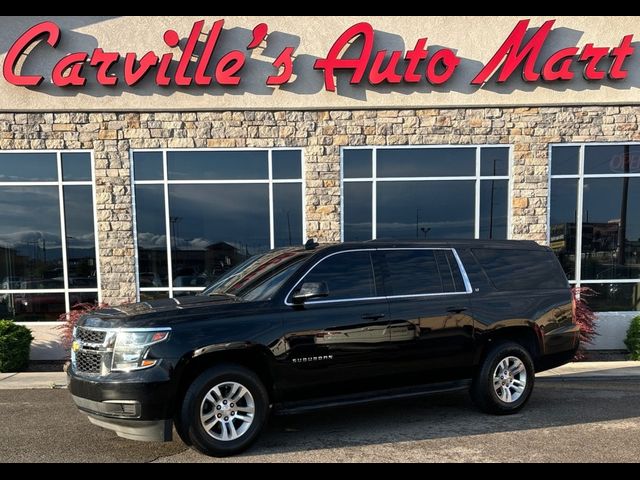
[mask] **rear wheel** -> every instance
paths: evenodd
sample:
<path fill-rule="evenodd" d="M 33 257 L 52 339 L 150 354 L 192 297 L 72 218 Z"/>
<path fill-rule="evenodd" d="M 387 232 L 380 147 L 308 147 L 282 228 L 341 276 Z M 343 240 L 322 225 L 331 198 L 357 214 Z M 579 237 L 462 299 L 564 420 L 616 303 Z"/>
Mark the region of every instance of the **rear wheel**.
<path fill-rule="evenodd" d="M 471 390 L 471 396 L 475 404 L 482 410 L 488 413 L 503 415 L 514 414 L 521 410 L 529 399 L 533 389 L 535 377 L 535 371 L 531 357 L 528 351 L 521 345 L 513 342 L 503 342 L 494 346 L 487 354 L 481 367 L 474 378 Z"/>
<path fill-rule="evenodd" d="M 258 376 L 253 372 L 237 365 L 221 365 L 206 371 L 197 378 L 187 391 L 182 405 L 180 425 L 192 446 L 204 454 L 215 456 L 229 456 L 242 452 L 256 440 L 263 428 L 266 421 L 269 405 L 267 391 Z"/>

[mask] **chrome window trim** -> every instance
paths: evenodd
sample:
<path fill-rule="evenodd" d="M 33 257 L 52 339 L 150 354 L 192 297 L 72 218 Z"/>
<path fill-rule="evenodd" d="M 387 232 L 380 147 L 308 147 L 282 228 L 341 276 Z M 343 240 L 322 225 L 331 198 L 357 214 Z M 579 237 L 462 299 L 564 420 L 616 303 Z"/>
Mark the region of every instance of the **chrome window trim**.
<path fill-rule="evenodd" d="M 304 280 L 312 270 L 325 260 L 334 256 L 347 253 L 360 252 L 393 251 L 451 251 L 453 254 L 459 267 L 464 282 L 465 288 L 465 292 L 450 292 L 423 294 L 382 296 L 353 298 L 349 299 L 323 300 L 309 302 L 305 302 L 305 305 L 315 305 L 356 302 L 389 300 L 402 299 L 411 299 L 472 294 L 473 292 L 470 280 L 462 262 L 455 248 L 439 247 L 384 247 L 386 248 L 363 249 L 351 249 L 333 253 L 321 259 L 312 266 L 307 271 L 300 279 L 290 290 L 285 298 L 285 306 L 296 306 L 289 299 L 294 291 Z"/>

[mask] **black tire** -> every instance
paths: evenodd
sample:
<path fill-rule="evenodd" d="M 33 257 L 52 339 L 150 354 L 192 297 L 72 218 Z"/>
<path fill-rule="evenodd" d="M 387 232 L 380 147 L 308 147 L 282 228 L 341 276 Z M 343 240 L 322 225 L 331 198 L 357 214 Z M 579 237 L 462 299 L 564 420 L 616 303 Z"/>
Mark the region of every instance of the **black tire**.
<path fill-rule="evenodd" d="M 263 429 L 268 416 L 269 406 L 268 394 L 259 377 L 253 372 L 240 366 L 232 364 L 223 364 L 209 369 L 196 378 L 185 394 L 180 413 L 179 430 L 180 436 L 185 435 L 193 448 L 209 456 L 224 457 L 237 454 L 245 450 L 256 440 Z M 244 386 L 253 398 L 255 409 L 253 420 L 249 428 L 237 439 L 227 441 L 216 439 L 206 431 L 201 421 L 201 409 L 208 393 L 215 387 L 226 382 L 233 382 Z"/>
<path fill-rule="evenodd" d="M 491 347 L 474 378 L 470 392 L 473 401 L 483 412 L 499 415 L 508 415 L 517 413 L 525 406 L 531 395 L 535 380 L 535 370 L 530 353 L 521 345 L 514 342 L 501 342 Z M 518 399 L 509 403 L 502 399 L 494 387 L 494 373 L 502 361 L 510 357 L 516 357 L 524 365 L 526 374 L 526 384 L 524 390 Z"/>

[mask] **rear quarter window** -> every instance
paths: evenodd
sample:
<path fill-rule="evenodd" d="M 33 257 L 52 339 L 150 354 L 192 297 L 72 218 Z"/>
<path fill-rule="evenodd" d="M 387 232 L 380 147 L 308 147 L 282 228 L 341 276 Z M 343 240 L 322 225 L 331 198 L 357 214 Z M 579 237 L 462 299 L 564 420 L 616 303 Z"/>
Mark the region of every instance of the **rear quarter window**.
<path fill-rule="evenodd" d="M 506 291 L 552 289 L 564 289 L 569 286 L 565 275 L 552 252 L 528 250 L 476 249 L 472 249 L 473 253 L 489 279 L 496 289 Z"/>

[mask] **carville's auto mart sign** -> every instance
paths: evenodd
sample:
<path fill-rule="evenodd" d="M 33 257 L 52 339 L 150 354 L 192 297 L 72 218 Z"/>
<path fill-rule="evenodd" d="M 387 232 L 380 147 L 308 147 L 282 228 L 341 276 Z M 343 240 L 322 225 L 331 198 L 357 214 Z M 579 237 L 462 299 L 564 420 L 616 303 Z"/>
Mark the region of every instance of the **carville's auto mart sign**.
<path fill-rule="evenodd" d="M 333 108 L 511 104 L 630 103 L 636 102 L 640 66 L 634 42 L 635 23 L 627 17 L 593 18 L 532 18 L 502 17 L 490 21 L 481 17 L 234 17 L 227 18 L 167 17 L 62 17 L 58 18 L 10 17 L 15 21 L 11 29 L 7 20 L 0 20 L 3 84 L 0 88 L 0 107 L 6 110 L 39 109 L 98 109 Z"/>

